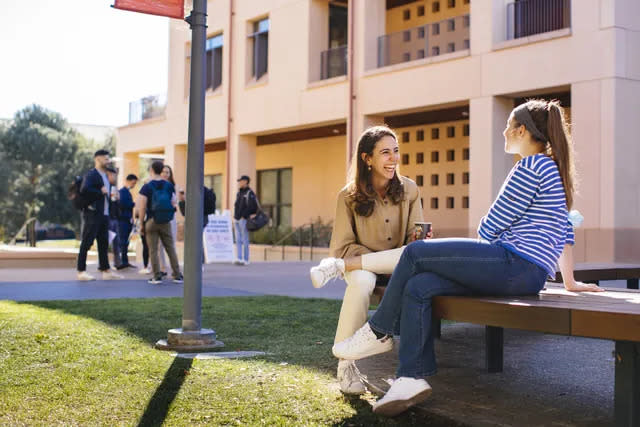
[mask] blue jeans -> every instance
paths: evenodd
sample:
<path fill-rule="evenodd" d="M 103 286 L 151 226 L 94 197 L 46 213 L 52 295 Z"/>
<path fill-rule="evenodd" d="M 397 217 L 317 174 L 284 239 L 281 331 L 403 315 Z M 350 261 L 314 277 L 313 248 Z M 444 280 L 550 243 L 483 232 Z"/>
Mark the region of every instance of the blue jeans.
<path fill-rule="evenodd" d="M 132 229 L 132 223 L 128 218 L 123 220 L 119 220 L 119 230 L 120 248 L 122 265 L 129 265 L 128 254 L 129 240 Z"/>
<path fill-rule="evenodd" d="M 370 320 L 370 326 L 381 333 L 400 335 L 399 362 L 397 377 L 423 378 L 435 374 L 437 370 L 431 326 L 432 320 L 432 297 L 440 295 L 536 295 L 544 286 L 547 274 L 545 270 L 500 246 L 472 239 L 452 238 L 413 242 L 405 249 L 392 275 L 379 308 Z"/>
<path fill-rule="evenodd" d="M 237 254 L 237 259 L 240 260 L 249 261 L 249 232 L 247 228 L 247 220 L 243 218 L 235 221 L 236 240 Z"/>

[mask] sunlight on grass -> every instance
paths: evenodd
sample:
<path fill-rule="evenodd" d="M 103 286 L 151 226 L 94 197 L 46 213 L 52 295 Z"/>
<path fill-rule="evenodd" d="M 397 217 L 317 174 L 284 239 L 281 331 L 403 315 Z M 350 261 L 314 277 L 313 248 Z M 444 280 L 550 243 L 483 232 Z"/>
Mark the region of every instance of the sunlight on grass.
<path fill-rule="evenodd" d="M 336 362 L 330 351 L 340 301 L 299 299 L 283 297 L 206 298 L 203 303 L 203 326 L 214 328 L 226 346 L 223 351 L 258 350 L 270 353 L 260 358 L 231 360 L 195 360 L 175 359 L 168 353 L 154 350 L 151 343 L 166 336 L 167 329 L 180 324 L 181 299 L 82 301 L 56 301 L 28 304 L 0 301 L 0 425 L 36 424 L 125 425 L 141 424 L 204 425 L 426 425 L 413 412 L 394 420 L 380 418 L 371 413 L 367 395 L 362 398 L 346 398 L 338 391 L 335 375 Z"/>

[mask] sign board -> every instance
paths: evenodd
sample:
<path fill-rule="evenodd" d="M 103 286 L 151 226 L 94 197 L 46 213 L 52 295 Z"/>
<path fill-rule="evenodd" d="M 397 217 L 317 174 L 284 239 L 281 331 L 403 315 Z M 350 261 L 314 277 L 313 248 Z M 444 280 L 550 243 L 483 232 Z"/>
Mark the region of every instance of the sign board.
<path fill-rule="evenodd" d="M 232 227 L 232 219 L 229 211 L 225 210 L 221 215 L 208 215 L 208 223 L 203 232 L 203 239 L 205 259 L 205 263 L 218 263 L 233 262 L 235 258 Z"/>
<path fill-rule="evenodd" d="M 184 19 L 184 0 L 115 0 L 113 7 L 118 9 L 156 15 L 180 19 Z"/>

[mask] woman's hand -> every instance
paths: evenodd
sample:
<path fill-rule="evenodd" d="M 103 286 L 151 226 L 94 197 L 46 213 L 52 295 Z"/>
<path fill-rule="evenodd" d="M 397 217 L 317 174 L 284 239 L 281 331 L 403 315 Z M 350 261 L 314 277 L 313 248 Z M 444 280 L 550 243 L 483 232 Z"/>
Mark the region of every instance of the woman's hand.
<path fill-rule="evenodd" d="M 416 229 L 411 235 L 408 242 L 409 243 L 416 241 L 418 238 L 422 233 L 421 229 Z M 433 232 L 431 229 L 426 235 L 424 239 L 425 240 L 431 239 L 433 236 Z"/>
<path fill-rule="evenodd" d="M 595 284 L 584 283 L 573 280 L 574 281 L 570 281 L 564 282 L 564 286 L 566 290 L 573 292 L 602 292 L 606 290 L 602 288 Z"/>

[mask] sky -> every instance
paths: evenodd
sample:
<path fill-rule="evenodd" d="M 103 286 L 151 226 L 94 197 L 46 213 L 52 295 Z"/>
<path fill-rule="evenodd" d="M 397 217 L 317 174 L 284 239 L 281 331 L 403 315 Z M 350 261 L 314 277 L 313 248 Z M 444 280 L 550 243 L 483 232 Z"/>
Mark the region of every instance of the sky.
<path fill-rule="evenodd" d="M 60 113 L 71 123 L 119 126 L 128 123 L 128 106 L 130 102 L 148 95 L 165 94 L 167 90 L 168 58 L 168 18 L 114 9 L 112 0 L 0 0 L 0 118 L 11 118 L 19 110 L 34 103 Z"/>

